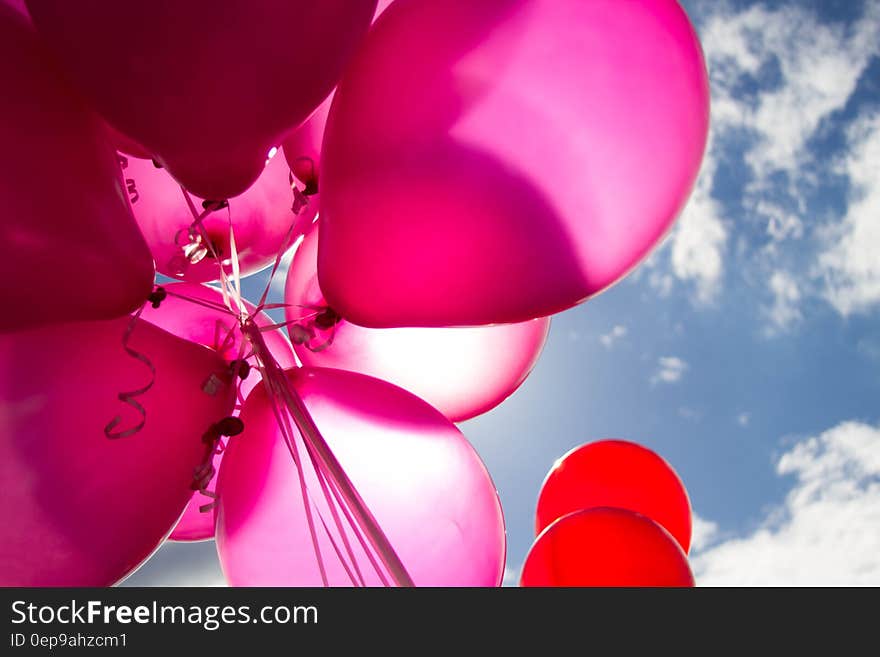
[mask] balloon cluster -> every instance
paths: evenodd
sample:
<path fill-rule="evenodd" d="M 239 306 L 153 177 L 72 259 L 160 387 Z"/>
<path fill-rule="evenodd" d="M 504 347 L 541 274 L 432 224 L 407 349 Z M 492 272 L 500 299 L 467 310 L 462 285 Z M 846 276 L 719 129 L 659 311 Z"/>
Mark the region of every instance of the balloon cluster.
<path fill-rule="evenodd" d="M 699 169 L 708 130 L 708 85 L 700 43 L 676 0 L 288 0 L 282 3 L 247 0 L 93 0 L 0 0 L 0 167 L 0 272 L 4 277 L 0 345 L 0 585 L 109 585 L 129 575 L 165 540 L 215 539 L 226 580 L 235 585 L 499 585 L 503 573 L 507 538 L 497 492 L 477 453 L 454 423 L 487 412 L 512 394 L 533 369 L 549 332 L 550 315 L 583 302 L 620 279 L 660 240 L 684 205 Z M 267 271 L 265 292 L 251 302 L 242 295 L 242 278 Z M 582 530 L 578 521 L 556 521 L 541 536 Z M 283 301 L 269 297 L 291 253 Z"/>
<path fill-rule="evenodd" d="M 538 501 L 536 515 L 537 538 L 524 563 L 520 583 L 525 586 L 692 586 L 694 581 L 686 556 L 691 540 L 691 508 L 687 493 L 680 479 L 668 463 L 651 450 L 631 442 L 616 440 L 604 440 L 577 447 L 556 463 L 543 484 Z"/>

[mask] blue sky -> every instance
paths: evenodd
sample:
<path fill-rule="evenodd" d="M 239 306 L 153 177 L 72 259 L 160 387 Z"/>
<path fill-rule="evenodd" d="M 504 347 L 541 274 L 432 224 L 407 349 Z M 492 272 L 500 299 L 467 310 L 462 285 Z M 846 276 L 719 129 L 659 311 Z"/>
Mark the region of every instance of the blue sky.
<path fill-rule="evenodd" d="M 808 0 L 773 2 L 687 0 L 683 4 L 698 27 L 709 64 L 713 96 L 711 141 L 696 192 L 672 233 L 637 271 L 598 298 L 555 317 L 541 362 L 520 390 L 497 410 L 461 425 L 484 459 L 500 492 L 509 530 L 508 582 L 514 581 L 532 540 L 534 505 L 541 482 L 554 460 L 576 445 L 604 437 L 628 438 L 654 448 L 676 468 L 688 489 L 697 518 L 692 564 L 700 584 L 880 584 L 880 181 L 880 3 L 876 0 Z M 129 579 L 130 584 L 203 584 L 220 582 L 212 544 L 163 546 L 154 559 Z"/>

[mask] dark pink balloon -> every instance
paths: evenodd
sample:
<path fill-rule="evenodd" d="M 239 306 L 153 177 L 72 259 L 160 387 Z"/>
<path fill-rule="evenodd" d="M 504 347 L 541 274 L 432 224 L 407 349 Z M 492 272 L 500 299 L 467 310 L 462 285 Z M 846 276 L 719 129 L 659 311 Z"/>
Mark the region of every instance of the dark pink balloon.
<path fill-rule="evenodd" d="M 280 249 L 284 247 L 293 224 L 310 225 L 317 210 L 317 202 L 302 195 L 294 213 L 295 194 L 291 187 L 289 168 L 280 153 L 270 159 L 260 177 L 245 193 L 228 201 L 228 207 L 212 211 L 202 221 L 202 225 L 222 261 L 227 275 L 232 274 L 230 220 L 234 229 L 235 242 L 241 276 L 252 274 L 272 264 Z M 127 161 L 123 174 L 129 186 L 134 214 L 153 253 L 158 271 L 170 277 L 193 282 L 203 282 L 220 279 L 220 266 L 207 248 L 195 244 L 199 256 L 191 258 L 185 249 L 191 243 L 190 229 L 195 219 L 179 185 L 164 169 L 156 168 L 151 161 L 131 158 Z M 205 209 L 201 197 L 192 197 L 196 211 L 201 213 Z"/>
<path fill-rule="evenodd" d="M 662 237 L 686 202 L 699 168 L 708 131 L 709 89 L 700 43 L 685 13 L 675 0 L 421 0 L 397 0 L 378 18 L 337 88 L 323 143 L 320 274 L 322 287 L 331 305 L 356 324 L 372 327 L 468 325 L 520 321 L 561 311 L 605 289 L 632 269 Z"/>
<path fill-rule="evenodd" d="M 4 87 L 0 102 L 0 276 L 4 282 L 1 300 L 5 311 L 0 322 L 0 331 L 21 329 L 47 323 L 83 319 L 107 319 L 124 315 L 144 303 L 152 288 L 153 265 L 150 253 L 132 217 L 112 147 L 107 142 L 100 122 L 59 76 L 25 17 L 4 3 L 0 7 L 0 76 Z"/>
<path fill-rule="evenodd" d="M 318 229 L 316 225 L 298 248 L 289 269 L 285 292 L 286 313 L 289 323 L 299 320 L 298 325 L 287 327 L 292 334 L 304 336 L 303 330 L 311 333 L 306 341 L 295 341 L 295 350 L 303 364 L 355 371 L 382 379 L 404 388 L 424 399 L 453 421 L 462 421 L 486 412 L 501 403 L 519 387 L 536 363 L 546 340 L 550 324 L 548 317 L 515 324 L 470 328 L 417 328 L 371 329 L 358 326 L 332 315 L 319 287 L 317 273 Z"/>
<path fill-rule="evenodd" d="M 122 154 L 142 159 L 152 159 L 152 154 L 141 145 L 132 139 L 123 134 L 108 124 L 105 124 L 105 128 L 109 136 L 108 138 L 111 144 Z"/>
<path fill-rule="evenodd" d="M 420 399 L 391 384 L 355 373 L 326 369 L 298 368 L 287 371 L 288 379 L 302 398 L 326 440 L 417 586 L 497 586 L 501 581 L 505 557 L 505 532 L 501 508 L 492 480 L 473 448 L 453 424 Z M 238 586 L 316 586 L 322 583 L 303 505 L 296 468 L 281 436 L 264 383 L 252 392 L 241 415 L 246 429 L 240 438 L 231 442 L 223 461 L 218 484 L 220 499 L 217 512 L 217 544 L 223 571 L 230 584 Z M 352 586 L 317 518 L 319 542 L 330 585 Z M 367 585 L 377 586 L 380 582 L 354 535 L 347 535 Z M 311 494 L 329 526 L 334 525 L 312 469 L 305 476 Z"/>
<path fill-rule="evenodd" d="M 111 124 L 153 153 L 191 193 L 217 200 L 239 195 L 258 177 L 270 147 L 279 146 L 286 134 L 303 122 L 331 91 L 348 60 L 368 28 L 377 0 L 287 0 L 283 2 L 254 2 L 250 0 L 225 0 L 221 5 L 211 0 L 98 0 L 84 4 L 59 0 L 26 0 L 35 23 L 72 78 Z"/>
<path fill-rule="evenodd" d="M 111 321 L 70 323 L 0 335 L 0 556 L 0 586 L 108 586 L 122 579 L 149 556 L 171 530 L 191 496 L 194 471 L 206 454 L 202 437 L 211 425 L 228 415 L 232 405 L 226 364 L 215 352 L 176 337 L 138 319 L 127 346 L 149 359 L 156 371 L 154 386 L 136 399 L 146 411 L 144 427 L 135 434 L 110 440 L 103 428 L 117 415 L 123 418 L 118 430 L 134 427 L 142 417 L 117 395 L 143 387 L 150 381 L 150 368 L 126 352 L 122 340 L 131 320 L 127 317 Z"/>
<path fill-rule="evenodd" d="M 285 156 L 293 174 L 304 184 L 317 186 L 319 176 L 321 143 L 333 97 L 332 92 L 304 124 L 295 130 L 283 143 L 283 148 Z M 377 19 L 393 1 L 391 0 L 378 0 L 373 21 Z"/>
<path fill-rule="evenodd" d="M 207 347 L 217 352 L 225 362 L 229 363 L 252 352 L 246 343 L 242 352 L 242 336 L 237 318 L 226 312 L 199 304 L 198 302 L 223 305 L 224 301 L 220 290 L 203 285 L 186 283 L 174 283 L 163 286 L 168 295 L 158 308 L 146 307 L 141 318 L 181 338 Z M 171 540 L 184 541 L 204 540 L 214 537 L 214 512 L 200 512 L 200 507 L 211 504 L 213 499 L 196 491 L 170 536 Z M 290 343 L 282 331 L 278 329 L 265 331 L 264 338 L 275 359 L 285 368 L 297 365 Z M 255 358 L 251 357 L 247 360 L 251 367 L 248 376 L 240 381 L 239 396 L 243 400 L 262 379 Z M 256 313 L 252 304 L 245 302 L 248 312 L 255 317 L 258 326 L 269 327 L 275 322 L 264 313 Z M 215 472 L 219 469 L 223 454 L 216 454 L 212 461 Z M 216 475 L 207 488 L 212 492 L 215 487 Z"/>

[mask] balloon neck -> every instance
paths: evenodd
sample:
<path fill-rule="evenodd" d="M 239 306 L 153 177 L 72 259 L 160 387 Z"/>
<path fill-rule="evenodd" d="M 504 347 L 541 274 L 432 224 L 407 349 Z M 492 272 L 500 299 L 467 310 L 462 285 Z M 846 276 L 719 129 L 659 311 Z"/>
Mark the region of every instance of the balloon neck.
<path fill-rule="evenodd" d="M 217 501 L 217 494 L 207 488 L 217 472 L 213 463 L 215 455 L 224 452 L 225 446 L 222 442 L 223 436 L 232 437 L 241 434 L 244 430 L 244 423 L 239 417 L 229 416 L 211 425 L 202 437 L 202 441 L 205 445 L 205 452 L 201 463 L 194 469 L 191 489 L 212 500 L 211 502 L 200 506 L 199 511 L 203 514 L 213 510 Z"/>
<path fill-rule="evenodd" d="M 333 343 L 338 325 L 344 320 L 340 314 L 331 307 L 324 305 L 309 306 L 315 312 L 301 321 L 290 325 L 288 331 L 290 337 L 294 344 L 301 345 L 313 352 L 319 352 L 328 349 Z"/>
<path fill-rule="evenodd" d="M 165 289 L 161 286 L 156 286 L 153 292 L 148 296 L 148 301 L 154 309 L 158 309 L 160 305 L 167 297 L 167 293 Z"/>

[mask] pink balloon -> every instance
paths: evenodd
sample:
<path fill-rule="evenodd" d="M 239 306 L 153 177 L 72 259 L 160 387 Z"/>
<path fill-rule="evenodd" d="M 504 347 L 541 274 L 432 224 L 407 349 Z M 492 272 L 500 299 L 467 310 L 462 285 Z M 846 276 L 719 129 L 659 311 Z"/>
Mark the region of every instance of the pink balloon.
<path fill-rule="evenodd" d="M 333 97 L 332 92 L 304 124 L 295 130 L 283 143 L 283 148 L 285 156 L 292 172 L 302 183 L 317 187 L 320 164 L 320 151 L 327 120 Z M 374 22 L 392 2 L 392 0 L 379 0 L 373 18 Z"/>
<path fill-rule="evenodd" d="M 300 394 L 329 445 L 385 533 L 415 583 L 421 586 L 497 586 L 501 580 L 505 557 L 505 534 L 502 512 L 493 483 L 475 451 L 454 425 L 432 408 L 408 392 L 377 379 L 338 370 L 299 368 L 288 371 L 289 381 Z M 264 384 L 252 392 L 241 415 L 246 431 L 229 445 L 221 470 L 218 484 L 220 497 L 217 513 L 217 545 L 223 571 L 230 584 L 238 586 L 316 586 L 322 583 L 304 510 L 297 471 L 282 438 Z M 317 519 L 319 541 L 330 585 L 352 585 Z M 353 534 L 348 536 L 367 585 L 380 583 Z M 313 499 L 324 501 L 312 470 L 306 477 Z M 322 511 L 328 524 L 333 525 L 325 504 Z"/>
<path fill-rule="evenodd" d="M 111 144 L 122 154 L 142 159 L 152 159 L 152 154 L 141 145 L 132 139 L 123 134 L 108 124 L 105 124 L 105 128 L 108 134 L 108 138 Z"/>
<path fill-rule="evenodd" d="M 317 201 L 294 193 L 291 187 L 290 170 L 281 154 L 271 158 L 256 183 L 240 196 L 229 200 L 228 207 L 211 211 L 201 223 L 222 260 L 227 275 L 232 273 L 230 226 L 232 221 L 241 275 L 250 275 L 272 264 L 287 238 L 293 224 L 310 225 L 317 210 Z M 197 255 L 188 259 L 185 249 L 191 242 L 190 229 L 195 219 L 179 185 L 165 170 L 156 168 L 150 160 L 127 159 L 123 174 L 129 186 L 134 214 L 152 251 L 159 273 L 194 283 L 220 279 L 220 266 L 204 244 L 193 246 Z M 192 197 L 195 208 L 200 214 L 205 209 L 201 198 Z M 196 229 L 194 233 L 201 240 L 201 233 Z M 296 197 L 301 200 L 294 209 Z"/>
<path fill-rule="evenodd" d="M 151 256 L 133 219 L 124 192 L 114 151 L 106 141 L 100 122 L 65 84 L 44 52 L 26 18 L 4 3 L 0 7 L 0 78 L 5 88 L 0 96 L 0 205 L 0 276 L 5 282 L 0 299 L 5 310 L 0 321 L 0 331 L 16 330 L 53 322 L 81 319 L 107 319 L 124 315 L 143 303 L 153 288 L 153 266 Z"/>
<path fill-rule="evenodd" d="M 242 338 L 237 319 L 227 312 L 202 305 L 196 302 L 223 305 L 224 300 L 220 291 L 204 285 L 185 283 L 173 283 L 163 286 L 168 295 L 158 308 L 146 307 L 140 317 L 145 320 L 180 338 L 205 346 L 217 352 L 228 364 L 251 351 L 247 344 L 242 352 Z M 211 504 L 212 498 L 195 491 L 169 539 L 180 541 L 193 541 L 209 539 L 214 536 L 214 512 L 200 512 L 200 507 Z M 275 359 L 285 368 L 297 365 L 290 343 L 281 330 L 271 330 L 264 333 L 264 338 Z M 251 357 L 247 360 L 251 367 L 249 375 L 240 382 L 239 396 L 242 401 L 261 380 L 255 358 Z M 249 313 L 256 316 L 256 323 L 260 326 L 271 326 L 275 322 L 264 313 L 255 313 L 254 305 L 244 302 Z M 223 454 L 216 454 L 212 461 L 214 472 L 218 471 Z M 207 490 L 215 490 L 216 474 L 207 486 Z"/>
<path fill-rule="evenodd" d="M 379 17 L 338 85 L 323 142 L 320 274 L 322 287 L 331 305 L 354 323 L 371 327 L 469 325 L 520 321 L 561 311 L 603 290 L 631 270 L 661 238 L 685 204 L 698 171 L 708 132 L 709 88 L 700 44 L 687 16 L 675 0 L 422 0 L 397 0 Z"/>
<path fill-rule="evenodd" d="M 332 90 L 350 56 L 369 26 L 377 0 L 287 0 L 283 2 L 254 2 L 250 0 L 224 0 L 222 7 L 212 0 L 127 0 L 98 0 L 87 3 L 72 3 L 66 0 L 26 0 L 35 23 L 74 80 L 115 127 L 157 155 L 170 172 L 195 195 L 218 200 L 240 195 L 258 176 L 270 147 L 278 146 L 289 131 L 301 124 Z"/>
<path fill-rule="evenodd" d="M 284 155 L 292 173 L 302 183 L 317 190 L 318 186 L 320 162 L 320 150 L 328 115 L 333 98 L 332 93 L 318 108 L 312 116 L 289 137 L 283 144 Z"/>
<path fill-rule="evenodd" d="M 517 324 L 472 328 L 421 328 L 367 329 L 340 319 L 330 311 L 318 285 L 317 272 L 318 228 L 316 225 L 298 248 L 289 269 L 285 292 L 287 322 L 303 318 L 297 327 L 291 326 L 287 329 L 305 337 L 300 328 L 313 334 L 306 342 L 296 342 L 294 348 L 303 364 L 355 371 L 388 381 L 418 395 L 453 421 L 462 421 L 491 410 L 517 389 L 537 362 L 549 331 L 550 318 L 541 318 Z"/>
<path fill-rule="evenodd" d="M 0 586 L 104 586 L 113 584 L 132 571 L 155 550 L 174 525 L 190 497 L 194 471 L 206 455 L 202 437 L 211 425 L 228 415 L 232 405 L 226 364 L 212 351 L 179 338 L 137 319 L 127 346 L 149 359 L 155 369 L 154 386 L 135 399 L 146 411 L 144 428 L 132 435 L 111 439 L 104 435 L 105 424 L 120 415 L 119 431 L 136 426 L 142 416 L 118 398 L 119 393 L 138 389 L 150 381 L 150 369 L 123 349 L 123 337 L 131 320 L 127 317 L 110 321 L 60 324 L 0 336 L 0 519 Z"/>

